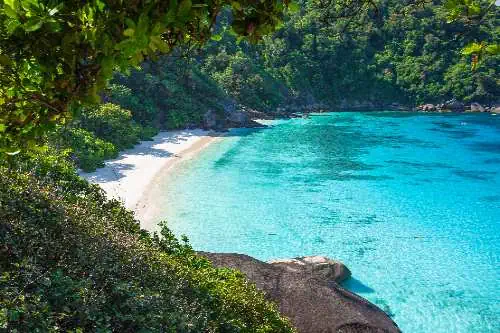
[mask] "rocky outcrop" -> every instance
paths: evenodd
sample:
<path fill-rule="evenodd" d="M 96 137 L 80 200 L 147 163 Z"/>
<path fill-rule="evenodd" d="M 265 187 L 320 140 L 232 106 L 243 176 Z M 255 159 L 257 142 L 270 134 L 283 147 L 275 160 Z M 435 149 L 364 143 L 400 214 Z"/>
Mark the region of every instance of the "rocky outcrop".
<path fill-rule="evenodd" d="M 433 104 L 423 104 L 425 105 L 418 106 L 417 109 L 424 112 L 433 112 L 437 110 L 437 107 Z"/>
<path fill-rule="evenodd" d="M 203 119 L 203 129 L 207 130 L 216 129 L 217 129 L 218 125 L 218 121 L 216 112 L 213 110 L 209 110 L 204 114 Z"/>
<path fill-rule="evenodd" d="M 260 127 L 265 127 L 265 126 L 253 120 L 250 116 L 248 112 L 244 111 L 236 111 L 232 113 L 227 115 L 225 125 L 228 128 L 239 128 L 243 127 L 247 128 Z"/>
<path fill-rule="evenodd" d="M 494 105 L 488 106 L 484 106 L 476 102 L 474 102 L 469 105 L 467 105 L 454 99 L 453 99 L 440 104 L 422 104 L 416 108 L 417 111 L 430 112 L 493 112 L 498 107 Z"/>
<path fill-rule="evenodd" d="M 335 261 L 323 256 L 310 256 L 298 258 L 275 260 L 268 263 L 276 267 L 280 267 L 287 271 L 302 274 L 306 274 L 320 280 L 324 281 L 341 283 L 351 277 L 351 272 L 344 264 L 338 261 Z"/>
<path fill-rule="evenodd" d="M 486 111 L 484 107 L 481 104 L 477 103 L 471 103 L 470 108 L 470 112 L 484 112 Z"/>
<path fill-rule="evenodd" d="M 440 108 L 440 109 L 449 110 L 455 112 L 460 112 L 464 111 L 465 107 L 465 104 L 456 100 L 457 99 L 453 99 L 446 101 Z"/>
<path fill-rule="evenodd" d="M 271 299 L 277 303 L 282 314 L 290 319 L 300 333 L 338 333 L 371 332 L 384 333 L 401 332 L 396 324 L 381 310 L 366 300 L 342 288 L 338 283 L 344 280 L 350 276 L 350 272 L 342 263 L 323 257 L 308 257 L 275 261 L 268 263 L 260 261 L 247 255 L 214 253 L 198 253 L 210 260 L 216 267 L 227 267 L 239 270 Z"/>

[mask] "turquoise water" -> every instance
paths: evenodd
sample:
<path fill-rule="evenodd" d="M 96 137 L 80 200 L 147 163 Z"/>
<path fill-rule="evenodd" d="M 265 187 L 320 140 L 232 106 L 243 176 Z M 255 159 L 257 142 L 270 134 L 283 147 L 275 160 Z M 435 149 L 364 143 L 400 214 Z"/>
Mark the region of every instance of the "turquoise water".
<path fill-rule="evenodd" d="M 176 234 L 186 234 L 196 250 L 245 253 L 264 260 L 278 258 L 322 254 L 342 261 L 353 271 L 353 278 L 346 287 L 375 303 L 391 315 L 404 332 L 500 332 L 500 135 L 500 116 L 476 114 L 466 115 L 430 115 L 375 112 L 371 113 L 336 113 L 273 123 L 272 128 L 256 130 L 234 130 L 220 142 L 210 146 L 195 159 L 186 163 L 165 180 L 159 200 L 160 212 L 157 218 L 165 218 Z"/>

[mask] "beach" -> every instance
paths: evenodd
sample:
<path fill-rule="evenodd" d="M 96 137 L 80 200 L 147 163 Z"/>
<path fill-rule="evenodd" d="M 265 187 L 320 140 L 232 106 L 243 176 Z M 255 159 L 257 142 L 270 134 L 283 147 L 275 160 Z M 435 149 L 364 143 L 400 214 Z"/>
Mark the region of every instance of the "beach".
<path fill-rule="evenodd" d="M 191 158 L 211 143 L 219 138 L 220 134 L 199 129 L 162 132 L 155 136 L 152 141 L 144 141 L 132 148 L 121 152 L 118 158 L 104 162 L 106 166 L 90 173 L 80 172 L 81 176 L 90 182 L 99 185 L 106 193 L 108 197 L 122 201 L 126 208 L 134 211 L 138 219 L 148 212 L 147 207 L 149 196 L 147 192 L 157 183 L 160 175 L 164 175 L 180 162 Z M 141 226 L 146 228 L 149 226 Z"/>

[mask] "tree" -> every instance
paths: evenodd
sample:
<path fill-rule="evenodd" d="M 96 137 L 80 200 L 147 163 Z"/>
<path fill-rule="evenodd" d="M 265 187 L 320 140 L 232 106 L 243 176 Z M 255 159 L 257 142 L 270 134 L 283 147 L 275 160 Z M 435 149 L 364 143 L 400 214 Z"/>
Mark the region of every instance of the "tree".
<path fill-rule="evenodd" d="M 178 45 L 196 46 L 210 39 L 219 12 L 225 7 L 231 7 L 232 19 L 231 28 L 234 34 L 253 42 L 274 31 L 281 22 L 287 7 L 293 7 L 289 0 L 260 1 L 246 0 L 231 1 L 227 0 L 172 0 L 168 1 L 154 0 L 92 0 L 88 1 L 38 0 L 0 0 L 0 151 L 12 151 L 36 143 L 37 137 L 55 124 L 65 122 L 82 109 L 82 104 L 98 102 L 100 91 L 111 77 L 115 69 L 126 72 L 130 66 L 137 66 L 146 58 L 156 58 L 157 54 L 170 52 Z"/>

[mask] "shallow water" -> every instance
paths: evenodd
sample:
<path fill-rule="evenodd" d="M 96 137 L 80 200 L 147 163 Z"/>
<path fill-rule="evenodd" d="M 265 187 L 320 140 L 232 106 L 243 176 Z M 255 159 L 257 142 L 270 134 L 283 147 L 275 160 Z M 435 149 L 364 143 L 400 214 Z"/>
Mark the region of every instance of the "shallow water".
<path fill-rule="evenodd" d="M 194 160 L 186 162 L 166 179 L 158 200 L 159 210 L 158 219 L 166 219 L 176 235 L 186 234 L 196 250 L 245 253 L 263 260 L 278 258 L 321 254 L 343 261 L 354 273 L 346 287 L 375 303 L 393 317 L 404 332 L 500 332 L 500 139 L 500 116 L 478 114 L 464 115 L 433 115 L 374 112 L 370 113 L 334 113 L 278 122 L 268 129 L 231 131 L 227 138 L 209 147 Z"/>

